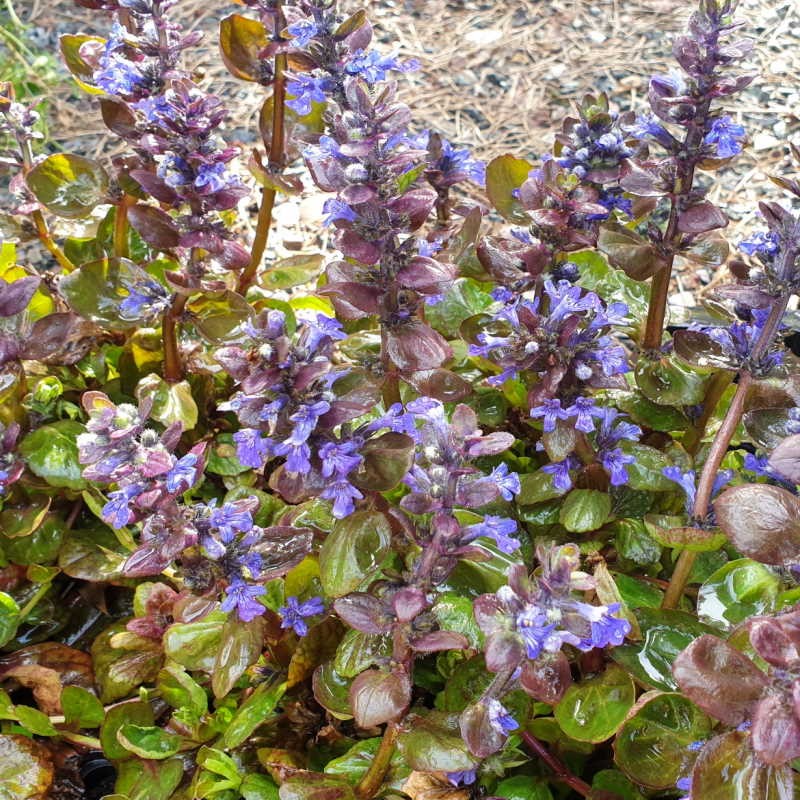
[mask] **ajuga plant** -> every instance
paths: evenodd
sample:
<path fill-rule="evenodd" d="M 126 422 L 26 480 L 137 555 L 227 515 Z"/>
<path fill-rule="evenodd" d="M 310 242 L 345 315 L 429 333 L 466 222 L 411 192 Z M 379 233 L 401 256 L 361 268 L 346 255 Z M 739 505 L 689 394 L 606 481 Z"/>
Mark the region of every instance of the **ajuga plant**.
<path fill-rule="evenodd" d="M 746 70 L 750 48 L 732 0 L 702 0 L 673 44 L 676 71 L 651 78 L 646 107 L 617 112 L 602 93 L 581 98 L 536 164 L 509 153 L 491 161 L 418 125 L 401 92 L 404 72 L 425 67 L 375 46 L 366 12 L 346 14 L 334 0 L 246 0 L 218 26 L 219 55 L 232 76 L 262 101 L 255 146 L 235 142 L 224 101 L 192 66 L 200 33 L 180 28 L 180 0 L 77 0 L 108 33 L 61 37 L 63 60 L 109 130 L 110 158 L 43 151 L 36 112 L 0 86 L 0 164 L 7 179 L 0 236 L 0 796 L 34 800 L 107 796 L 124 800 L 370 800 L 384 797 L 433 798 L 791 800 L 800 750 L 800 416 L 793 301 L 800 292 L 800 185 L 791 168 L 771 180 L 788 196 L 760 204 L 761 223 L 741 242 L 726 241 L 727 215 L 710 200 L 716 178 L 747 145 L 747 133 L 726 103 L 756 77 Z M 320 251 L 278 257 L 276 204 L 321 192 Z M 668 320 L 671 272 L 701 267 L 721 273 L 686 320 Z M 252 233 L 242 220 L 255 205 Z"/>

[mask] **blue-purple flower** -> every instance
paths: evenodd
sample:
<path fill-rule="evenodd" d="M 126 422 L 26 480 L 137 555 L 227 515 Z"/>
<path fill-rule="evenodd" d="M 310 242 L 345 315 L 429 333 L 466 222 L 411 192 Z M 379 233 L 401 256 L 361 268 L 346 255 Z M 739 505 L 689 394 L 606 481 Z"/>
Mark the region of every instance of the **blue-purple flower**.
<path fill-rule="evenodd" d="M 296 596 L 287 597 L 286 604 L 277 610 L 281 618 L 281 628 L 286 629 L 291 629 L 300 637 L 307 635 L 308 629 L 307 619 L 322 613 L 324 609 L 324 604 L 321 597 L 313 597 L 301 603 Z"/>
<path fill-rule="evenodd" d="M 490 698 L 487 702 L 488 719 L 490 724 L 494 730 L 503 735 L 508 735 L 519 728 L 519 724 L 505 707 L 496 698 Z"/>
<path fill-rule="evenodd" d="M 255 599 L 266 594 L 266 589 L 263 585 L 250 583 L 239 577 L 235 577 L 226 590 L 226 595 L 221 604 L 221 609 L 226 612 L 236 611 L 240 619 L 245 622 L 250 622 L 256 617 L 264 614 L 266 607 Z"/>
<path fill-rule="evenodd" d="M 703 140 L 704 144 L 711 149 L 712 153 L 719 158 L 730 158 L 741 152 L 746 136 L 746 132 L 743 126 L 736 124 L 730 116 L 727 115 L 714 119 Z"/>

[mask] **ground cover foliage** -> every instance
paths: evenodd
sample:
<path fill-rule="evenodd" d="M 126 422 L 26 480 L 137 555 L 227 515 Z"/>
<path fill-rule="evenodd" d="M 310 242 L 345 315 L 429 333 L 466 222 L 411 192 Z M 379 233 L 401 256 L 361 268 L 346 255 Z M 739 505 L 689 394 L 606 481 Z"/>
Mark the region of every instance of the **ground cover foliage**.
<path fill-rule="evenodd" d="M 0 798 L 355 800 L 405 796 L 418 800 L 683 797 L 706 800 L 793 799 L 800 746 L 800 499 L 800 388 L 788 309 L 800 285 L 800 184 L 790 175 L 773 176 L 774 198 L 760 205 L 763 225 L 742 242 L 725 241 L 726 212 L 708 199 L 716 175 L 747 146 L 747 131 L 725 112 L 725 100 L 757 78 L 746 69 L 750 42 L 730 0 L 702 0 L 673 47 L 675 70 L 650 81 L 647 109 L 619 116 L 601 95 L 578 98 L 549 155 L 535 165 L 508 153 L 489 162 L 413 124 L 413 110 L 396 100 L 394 82 L 419 65 L 373 48 L 367 13 L 342 16 L 332 0 L 247 0 L 219 26 L 220 55 L 230 72 L 264 96 L 259 146 L 248 153 L 225 142 L 226 109 L 184 65 L 200 34 L 181 30 L 170 17 L 173 0 L 75 0 L 108 18 L 108 37 L 65 35 L 61 56 L 124 149 L 106 164 L 77 153 L 46 154 L 37 113 L 4 84 L 0 96 L 2 162 L 14 203 L 1 214 L 0 349 L 2 403 L 0 441 Z M 271 259 L 268 244 L 275 204 L 307 186 L 327 195 L 322 221 L 337 251 Z M 670 274 L 676 260 L 731 273 L 705 301 L 704 317 L 679 331 L 667 326 Z M 255 239 L 244 241 L 236 217 L 250 195 L 260 202 Z M 50 269 L 27 267 L 17 247 L 39 240 Z M 58 222 L 89 220 L 83 236 L 63 236 Z"/>

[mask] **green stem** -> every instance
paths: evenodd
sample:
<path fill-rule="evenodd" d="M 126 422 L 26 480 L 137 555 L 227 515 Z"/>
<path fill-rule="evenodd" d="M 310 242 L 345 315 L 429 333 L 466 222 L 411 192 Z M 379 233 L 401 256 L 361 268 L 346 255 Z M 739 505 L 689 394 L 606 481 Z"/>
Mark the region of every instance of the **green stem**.
<path fill-rule="evenodd" d="M 4 4 L 6 8 L 9 19 L 12 25 L 18 29 L 23 30 L 25 26 L 17 15 L 13 5 L 12 0 L 4 0 Z"/>
<path fill-rule="evenodd" d="M 683 447 L 690 455 L 695 456 L 702 442 L 709 421 L 713 415 L 722 397 L 733 379 L 733 373 L 722 370 L 714 374 L 709 382 L 703 404 L 703 410 L 701 415 L 687 431 L 682 441 Z"/>
<path fill-rule="evenodd" d="M 397 723 L 389 722 L 386 727 L 379 747 L 367 771 L 355 788 L 355 794 L 358 800 L 371 800 L 380 789 L 390 765 L 391 759 L 394 753 L 399 729 Z"/>
<path fill-rule="evenodd" d="M 736 391 L 725 417 L 711 445 L 698 482 L 692 516 L 695 521 L 706 520 L 709 513 L 714 483 L 725 455 L 743 414 L 747 396 L 754 379 L 752 373 L 742 370 L 739 375 L 739 380 Z M 688 550 L 683 550 L 678 557 L 672 577 L 662 602 L 662 608 L 675 608 L 679 604 L 697 554 Z M 786 309 L 789 297 L 788 295 L 775 300 L 765 324 L 749 356 L 751 363 L 757 363 L 774 338 Z M 796 248 L 788 248 L 781 258 L 793 264 L 797 253 Z"/>
<path fill-rule="evenodd" d="M 19 612 L 19 624 L 22 624 L 33 610 L 38 603 L 50 589 L 52 583 L 49 582 L 41 584 L 33 595 Z"/>
<path fill-rule="evenodd" d="M 283 169 L 285 157 L 285 127 L 286 71 L 288 64 L 286 53 L 277 53 L 275 59 L 273 89 L 273 113 L 271 139 L 268 166 L 270 173 L 277 174 Z M 266 186 L 262 191 L 255 236 L 251 252 L 251 261 L 241 274 L 237 291 L 243 296 L 255 281 L 267 246 L 276 196 L 276 189 Z M 284 21 L 281 5 L 281 0 L 277 0 L 274 39 L 279 42 Z"/>

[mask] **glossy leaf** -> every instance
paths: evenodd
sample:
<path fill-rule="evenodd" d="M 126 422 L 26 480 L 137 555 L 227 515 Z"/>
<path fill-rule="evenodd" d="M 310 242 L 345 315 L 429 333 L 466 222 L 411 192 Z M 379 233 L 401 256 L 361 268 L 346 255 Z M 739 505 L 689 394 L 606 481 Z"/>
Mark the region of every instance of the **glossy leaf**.
<path fill-rule="evenodd" d="M 697 604 L 698 616 L 702 621 L 728 628 L 732 627 L 752 616 L 775 611 L 777 598 L 781 586 L 778 577 L 768 568 L 757 562 L 746 559 L 739 559 L 726 564 L 712 574 L 701 586 Z"/>
<path fill-rule="evenodd" d="M 689 773 L 696 755 L 689 747 L 693 742 L 707 738 L 711 730 L 711 721 L 690 701 L 678 693 L 650 693 L 643 696 L 631 715 L 620 728 L 614 743 L 615 761 L 626 774 L 637 783 L 653 789 L 671 789 L 680 778 Z"/>
<path fill-rule="evenodd" d="M 615 666 L 610 666 L 598 676 L 571 685 L 555 708 L 554 715 L 564 733 L 571 737 L 580 741 L 597 742 L 605 741 L 617 731 L 625 719 L 635 700 L 635 688 L 632 680 L 623 670 Z"/>
<path fill-rule="evenodd" d="M 767 685 L 767 678 L 749 659 L 726 642 L 714 636 L 706 634 L 697 639 L 678 655 L 673 666 L 673 674 L 682 692 L 705 712 L 729 725 L 738 725 L 748 717 Z"/>
<path fill-rule="evenodd" d="M 105 201 L 108 188 L 108 175 L 99 163 L 74 154 L 58 154 L 49 156 L 34 166 L 26 175 L 26 183 L 38 201 L 54 214 L 71 219 L 78 219 L 88 216 L 95 207 Z"/>
<path fill-rule="evenodd" d="M 0 736 L 0 798 L 4 793 L 9 800 L 43 800 L 48 797 L 54 778 L 54 767 L 47 750 L 40 744 L 22 735 L 4 735 Z"/>
<path fill-rule="evenodd" d="M 87 484 L 82 475 L 82 469 L 78 457 L 77 436 L 84 432 L 84 427 L 78 422 L 71 420 L 61 420 L 51 424 L 42 426 L 28 434 L 20 444 L 20 452 L 25 459 L 30 470 L 52 486 L 80 490 L 86 488 Z"/>
<path fill-rule="evenodd" d="M 750 800 L 756 798 L 760 800 L 792 800 L 796 797 L 793 772 L 788 765 L 777 768 L 760 764 L 750 747 L 746 733 L 734 731 L 717 737 L 701 751 L 692 773 L 692 793 L 705 800 Z"/>
<path fill-rule="evenodd" d="M 738 550 L 746 556 L 768 564 L 780 564 L 796 560 L 800 552 L 800 500 L 784 488 L 768 485 L 746 485 L 728 488 L 713 502 L 718 523 Z"/>
<path fill-rule="evenodd" d="M 493 159 L 486 167 L 486 190 L 489 200 L 498 212 L 509 221 L 518 222 L 528 222 L 527 218 L 513 194 L 525 181 L 533 167 L 528 161 L 509 155 L 503 155 Z"/>
<path fill-rule="evenodd" d="M 387 551 L 390 540 L 390 528 L 386 517 L 380 513 L 368 512 L 357 512 L 338 522 L 332 532 L 326 539 L 320 552 L 320 566 L 321 580 L 327 594 L 334 597 L 339 597 L 357 589 L 362 582 L 375 573 Z"/>

